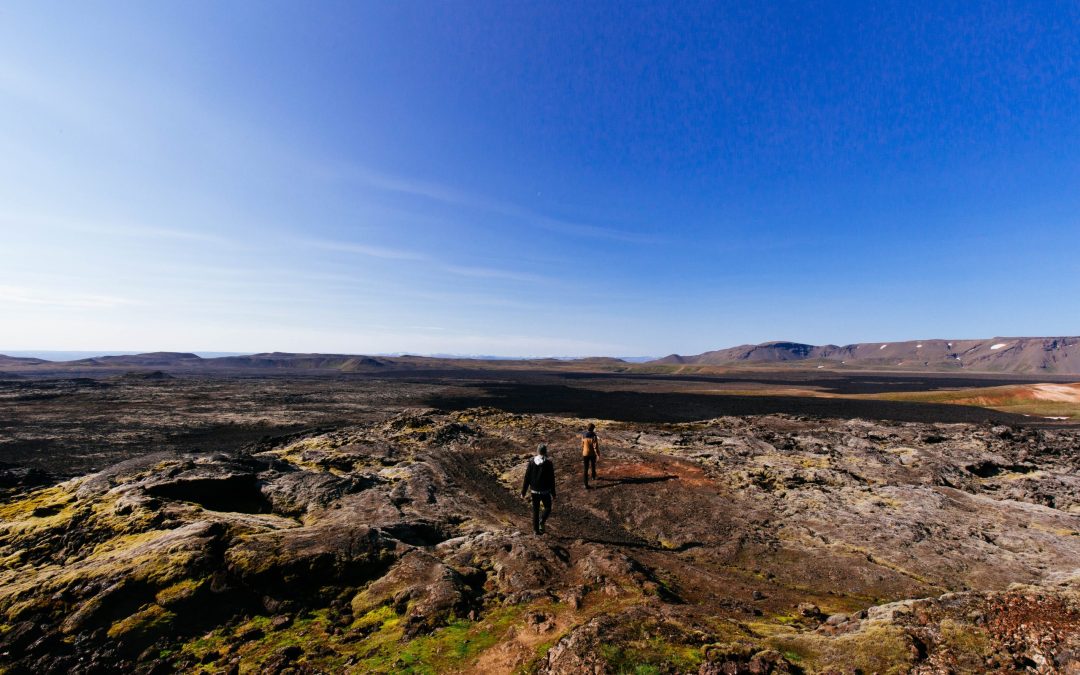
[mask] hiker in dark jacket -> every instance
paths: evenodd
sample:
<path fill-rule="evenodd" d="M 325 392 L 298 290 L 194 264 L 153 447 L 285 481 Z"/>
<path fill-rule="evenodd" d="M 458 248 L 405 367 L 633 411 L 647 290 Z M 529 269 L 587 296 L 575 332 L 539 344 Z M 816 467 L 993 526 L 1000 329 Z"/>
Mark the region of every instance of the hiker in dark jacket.
<path fill-rule="evenodd" d="M 552 461 L 548 458 L 546 445 L 540 444 L 537 450 L 537 455 L 529 461 L 525 474 L 521 492 L 522 498 L 531 491 L 533 529 L 535 534 L 542 534 L 544 530 L 544 525 L 552 510 L 552 503 L 556 493 L 554 469 Z M 542 517 L 540 510 L 541 503 L 544 507 Z"/>
<path fill-rule="evenodd" d="M 598 457 L 599 443 L 599 439 L 595 431 L 595 424 L 589 423 L 586 431 L 582 435 L 582 449 L 583 471 L 584 484 L 586 489 L 590 489 L 589 480 L 591 468 L 591 475 L 594 480 L 596 479 L 596 464 Z"/>

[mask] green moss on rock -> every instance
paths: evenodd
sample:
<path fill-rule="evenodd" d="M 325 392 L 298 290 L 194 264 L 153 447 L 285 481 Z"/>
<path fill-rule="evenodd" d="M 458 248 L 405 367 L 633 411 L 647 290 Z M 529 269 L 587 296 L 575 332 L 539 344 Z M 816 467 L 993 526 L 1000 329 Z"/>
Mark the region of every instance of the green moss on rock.
<path fill-rule="evenodd" d="M 175 614 L 156 604 L 151 604 L 128 617 L 112 625 L 107 633 L 110 638 L 121 640 L 136 640 L 152 638 L 167 631 L 176 617 Z"/>

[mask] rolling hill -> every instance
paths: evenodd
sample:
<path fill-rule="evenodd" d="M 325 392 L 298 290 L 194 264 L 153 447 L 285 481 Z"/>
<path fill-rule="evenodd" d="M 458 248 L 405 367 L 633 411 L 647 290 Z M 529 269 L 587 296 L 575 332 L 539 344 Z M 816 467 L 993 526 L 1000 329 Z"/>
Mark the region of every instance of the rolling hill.
<path fill-rule="evenodd" d="M 0 367 L 23 366 L 30 366 L 49 363 L 43 359 L 33 358 L 14 357 L 0 354 Z"/>
<path fill-rule="evenodd" d="M 793 342 L 771 342 L 755 345 L 745 345 L 688 356 L 674 354 L 649 363 L 672 365 L 802 365 L 808 367 L 847 367 L 869 369 L 900 369 L 945 371 L 964 370 L 994 372 L 1029 373 L 1080 374 L 1080 337 L 998 337 L 984 340 L 950 340 L 938 339 L 884 343 L 862 343 L 846 345 L 812 345 Z"/>
<path fill-rule="evenodd" d="M 608 357 L 572 359 L 500 359 L 442 358 L 418 356 L 374 356 L 350 354 L 292 353 L 278 352 L 208 358 L 185 352 L 155 352 L 135 355 L 105 356 L 68 361 L 50 361 L 0 355 L 0 367 L 26 373 L 64 370 L 86 372 L 102 369 L 137 368 L 165 369 L 189 372 L 260 371 L 309 371 L 372 372 L 427 369 L 500 369 L 634 371 L 648 372 L 659 367 L 670 370 L 672 366 L 693 369 L 713 367 L 783 367 L 801 369 L 821 368 L 884 371 L 952 372 L 961 371 L 1039 375 L 1080 375 L 1080 337 L 998 337 L 980 340 L 930 340 L 838 345 L 815 345 L 784 341 L 739 346 L 687 356 L 676 354 L 639 364 Z"/>

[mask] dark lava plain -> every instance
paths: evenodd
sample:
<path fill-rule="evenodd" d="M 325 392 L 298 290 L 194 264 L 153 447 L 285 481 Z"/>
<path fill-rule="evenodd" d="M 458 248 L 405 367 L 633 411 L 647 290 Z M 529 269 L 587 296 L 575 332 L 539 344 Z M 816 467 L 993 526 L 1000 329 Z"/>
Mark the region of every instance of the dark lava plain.
<path fill-rule="evenodd" d="M 226 377 L 150 380 L 119 377 L 0 381 L 0 469 L 5 465 L 44 470 L 58 477 L 77 476 L 104 468 L 116 462 L 152 453 L 235 451 L 269 436 L 278 436 L 302 430 L 379 420 L 439 390 L 435 387 L 409 383 L 388 383 L 367 378 L 307 377 L 275 377 Z"/>
<path fill-rule="evenodd" d="M 699 374 L 618 374 L 573 372 L 559 374 L 561 378 L 572 381 L 585 380 L 623 379 L 641 381 L 666 381 L 686 383 L 696 382 L 722 384 L 756 383 L 771 386 L 811 387 L 828 393 L 844 395 L 934 391 L 946 389 L 958 389 L 1001 386 L 1046 381 L 1071 381 L 1076 378 L 1057 376 L 1004 375 L 984 373 L 969 374 L 929 373 L 912 374 L 896 373 L 853 373 L 787 370 L 756 370 L 719 375 Z"/>
<path fill-rule="evenodd" d="M 172 377 L 109 371 L 92 376 L 0 379 L 0 464 L 42 470 L 59 477 L 81 475 L 123 460 L 152 453 L 234 450 L 268 437 L 331 426 L 383 419 L 408 407 L 430 407 L 453 411 L 484 405 L 515 413 L 543 413 L 644 423 L 685 422 L 723 416 L 781 413 L 820 418 L 924 422 L 956 422 L 1034 425 L 1030 418 L 978 408 L 921 403 L 768 395 L 769 388 L 795 386 L 839 394 L 855 394 L 997 385 L 1032 381 L 1022 377 L 798 372 L 749 372 L 718 376 L 489 369 L 432 369 L 351 374 L 274 372 L 198 375 L 176 371 Z M 715 385 L 757 386 L 762 394 L 750 396 L 702 391 Z"/>
<path fill-rule="evenodd" d="M 432 407 L 450 410 L 462 410 L 479 406 L 488 406 L 515 413 L 553 414 L 641 423 L 669 423 L 688 422 L 727 416 L 782 414 L 825 418 L 912 422 L 1019 424 L 1030 421 L 1023 416 L 970 406 L 870 400 L 789 396 L 747 395 L 614 391 L 600 391 L 563 386 L 515 383 L 478 386 L 476 396 L 437 395 L 427 400 Z"/>

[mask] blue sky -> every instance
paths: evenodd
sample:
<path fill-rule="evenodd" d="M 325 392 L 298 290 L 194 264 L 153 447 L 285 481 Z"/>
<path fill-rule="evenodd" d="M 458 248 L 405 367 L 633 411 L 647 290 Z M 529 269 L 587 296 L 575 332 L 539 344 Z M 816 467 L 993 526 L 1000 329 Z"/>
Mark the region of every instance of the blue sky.
<path fill-rule="evenodd" d="M 693 353 L 740 343 L 785 339 L 817 343 L 1080 333 L 1080 6 L 1073 2 L 578 3 L 500 2 L 138 2 L 81 4 L 37 2 L 0 4 L 0 349 L 388 352 L 548 355 Z"/>

